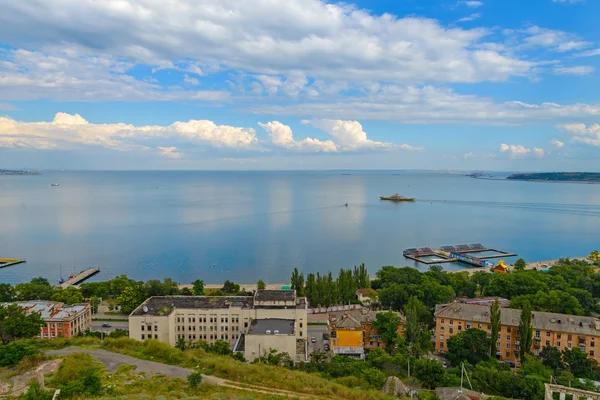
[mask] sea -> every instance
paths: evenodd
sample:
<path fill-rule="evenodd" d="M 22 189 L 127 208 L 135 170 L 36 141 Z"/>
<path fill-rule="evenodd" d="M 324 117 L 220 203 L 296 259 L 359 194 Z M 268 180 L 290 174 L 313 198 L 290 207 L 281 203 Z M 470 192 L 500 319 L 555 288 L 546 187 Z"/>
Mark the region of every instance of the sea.
<path fill-rule="evenodd" d="M 41 276 L 56 284 L 60 278 L 89 267 L 99 267 L 101 272 L 90 280 L 107 280 L 123 273 L 136 280 L 172 278 L 182 284 L 201 279 L 208 283 L 221 283 L 228 279 L 238 283 L 251 283 L 261 279 L 268 283 L 288 282 L 292 270 L 337 274 L 340 269 L 364 263 L 372 275 L 382 266 L 409 266 L 424 270 L 430 267 L 405 258 L 402 251 L 407 248 L 480 243 L 487 247 L 513 252 L 529 261 L 585 256 L 600 246 L 600 185 L 512 181 L 503 179 L 508 174 L 494 173 L 492 179 L 475 179 L 456 173 L 421 171 L 281 171 L 275 172 L 131 171 L 49 171 L 37 176 L 0 176 L 0 258 L 25 258 L 26 263 L 0 269 L 0 282 L 17 283 Z M 415 202 L 397 203 L 379 200 L 379 196 L 395 194 L 416 198 Z M 442 264 L 445 270 L 465 269 L 464 263 Z M 511 264 L 516 259 L 512 256 L 504 261 Z"/>

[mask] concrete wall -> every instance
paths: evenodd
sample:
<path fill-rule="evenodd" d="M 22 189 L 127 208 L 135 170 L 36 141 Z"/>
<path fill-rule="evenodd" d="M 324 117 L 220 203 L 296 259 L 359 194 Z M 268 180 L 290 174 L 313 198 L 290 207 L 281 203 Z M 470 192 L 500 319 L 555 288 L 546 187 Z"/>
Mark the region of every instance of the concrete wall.
<path fill-rule="evenodd" d="M 296 360 L 296 335 L 272 335 L 253 334 L 245 336 L 245 349 L 244 356 L 248 361 L 252 361 L 262 355 L 268 354 L 271 349 L 274 349 L 281 353 L 285 352 L 289 354 L 292 360 Z"/>

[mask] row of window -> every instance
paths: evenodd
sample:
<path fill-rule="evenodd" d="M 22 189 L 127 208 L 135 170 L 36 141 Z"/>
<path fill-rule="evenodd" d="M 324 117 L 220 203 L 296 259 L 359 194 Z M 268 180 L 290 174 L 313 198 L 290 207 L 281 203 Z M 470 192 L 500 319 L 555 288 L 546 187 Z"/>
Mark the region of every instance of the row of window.
<path fill-rule="evenodd" d="M 208 319 L 210 323 L 216 323 L 218 322 L 218 318 L 216 317 L 209 317 Z M 198 322 L 201 323 L 205 323 L 207 322 L 207 318 L 205 317 L 198 317 Z M 229 318 L 227 317 L 221 317 L 220 320 L 221 323 L 229 323 Z M 183 317 L 177 317 L 177 319 L 176 319 L 178 323 L 184 323 L 185 321 L 185 317 L 181 316 Z M 196 317 L 188 317 L 188 323 L 195 323 L 196 321 Z M 239 323 L 239 317 L 232 317 L 231 319 L 231 323 Z"/>
<path fill-rule="evenodd" d="M 216 334 L 209 334 L 211 335 L 203 334 L 204 335 L 200 334 L 199 335 L 193 334 L 189 334 L 188 337 L 189 340 L 197 340 L 195 339 L 202 340 L 219 340 L 217 339 L 224 340 L 229 340 L 229 335 L 227 334 L 221 334 L 220 337 Z M 238 334 L 232 334 L 230 339 L 238 339 L 240 335 Z M 178 334 L 177 337 L 179 339 L 185 339 L 185 334 Z"/>
<path fill-rule="evenodd" d="M 147 338 L 145 334 L 141 334 L 141 340 L 145 340 L 146 338 L 148 339 L 152 339 L 152 334 L 148 334 L 147 336 Z M 156 334 L 154 334 L 154 339 L 158 339 L 158 335 Z"/>
<path fill-rule="evenodd" d="M 218 331 L 217 326 L 209 326 L 207 330 L 207 327 L 208 326 L 199 326 L 198 332 L 199 331 L 207 331 L 213 332 L 213 331 L 217 332 Z M 220 329 L 221 332 L 227 332 L 229 331 L 228 326 L 221 326 Z M 181 326 L 177 325 L 177 331 L 185 331 L 186 327 L 185 326 Z M 196 326 L 189 326 L 187 329 L 189 331 L 196 331 Z M 239 333 L 239 326 L 232 326 L 231 332 L 232 331 L 238 331 Z"/>
<path fill-rule="evenodd" d="M 145 330 L 145 326 L 143 323 L 141 326 L 141 331 L 144 331 Z M 154 325 L 154 331 L 158 331 L 158 325 Z M 147 330 L 150 331 L 152 330 L 152 327 L 151 326 L 147 326 Z"/>

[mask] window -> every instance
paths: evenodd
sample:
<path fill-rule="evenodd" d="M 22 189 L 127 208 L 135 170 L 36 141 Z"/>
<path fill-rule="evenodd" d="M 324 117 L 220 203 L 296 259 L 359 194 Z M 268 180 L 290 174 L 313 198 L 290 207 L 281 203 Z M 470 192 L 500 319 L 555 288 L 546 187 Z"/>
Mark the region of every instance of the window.
<path fill-rule="evenodd" d="M 158 327 L 156 324 L 154 327 L 154 331 L 158 331 Z"/>
<path fill-rule="evenodd" d="M 537 356 L 539 355 L 539 349 L 534 349 L 534 355 Z"/>
<path fill-rule="evenodd" d="M 568 336 L 568 340 L 571 341 L 572 340 L 572 336 L 570 333 Z"/>
<path fill-rule="evenodd" d="M 571 343 L 568 343 L 567 346 L 570 350 L 571 348 Z"/>
<path fill-rule="evenodd" d="M 244 327 L 247 328 L 248 327 L 248 323 L 246 320 L 244 323 Z"/>
<path fill-rule="evenodd" d="M 511 344 L 509 343 L 506 344 L 506 349 L 510 349 L 511 348 Z"/>
<path fill-rule="evenodd" d="M 469 322 L 467 322 L 466 325 L 466 329 L 470 329 L 472 324 Z"/>
<path fill-rule="evenodd" d="M 450 320 L 449 324 L 452 325 L 453 325 L 453 320 Z"/>
<path fill-rule="evenodd" d="M 556 335 L 557 339 L 561 339 L 561 334 L 559 333 Z"/>
<path fill-rule="evenodd" d="M 550 346 L 550 341 L 548 340 L 546 340 L 546 346 Z"/>
<path fill-rule="evenodd" d="M 302 336 L 302 332 L 301 329 L 299 333 L 301 334 L 298 336 L 302 337 L 303 335 Z"/>
<path fill-rule="evenodd" d="M 557 348 L 560 347 L 560 342 L 556 342 L 556 346 Z"/>
<path fill-rule="evenodd" d="M 145 327 L 142 323 L 141 327 L 141 331 L 144 331 Z"/>
<path fill-rule="evenodd" d="M 510 357 L 510 351 L 506 351 L 505 354 L 506 357 Z"/>
<path fill-rule="evenodd" d="M 594 356 L 594 352 L 592 349 L 590 352 L 590 356 Z"/>
<path fill-rule="evenodd" d="M 449 328 L 449 333 L 452 334 L 453 332 L 453 328 Z"/>
<path fill-rule="evenodd" d="M 304 327 L 303 326 L 303 324 L 301 321 L 300 323 L 300 328 Z"/>
<path fill-rule="evenodd" d="M 440 342 L 440 348 L 444 348 L 444 342 Z"/>
<path fill-rule="evenodd" d="M 155 339 L 158 339 L 158 335 L 156 333 L 154 336 Z"/>
<path fill-rule="evenodd" d="M 498 335 L 497 339 L 500 340 L 501 340 L 501 334 L 498 334 Z"/>
<path fill-rule="evenodd" d="M 550 337 L 551 336 L 549 331 L 546 332 L 546 337 Z"/>
<path fill-rule="evenodd" d="M 510 341 L 511 340 L 511 336 L 509 335 L 507 335 L 506 338 L 507 341 Z"/>
<path fill-rule="evenodd" d="M 141 334 L 141 340 L 144 340 L 145 338 L 145 334 Z"/>
<path fill-rule="evenodd" d="M 441 335 L 440 338 L 442 340 L 446 339 L 445 338 L 444 335 Z"/>
<path fill-rule="evenodd" d="M 458 328 L 459 331 L 462 331 L 462 326 L 459 325 Z"/>
<path fill-rule="evenodd" d="M 538 330 L 536 330 L 535 335 L 536 338 L 540 338 L 540 331 Z"/>
<path fill-rule="evenodd" d="M 482 329 L 482 324 L 478 324 L 478 329 Z"/>
<path fill-rule="evenodd" d="M 444 332 L 445 328 L 442 326 L 440 329 L 441 332 Z"/>
<path fill-rule="evenodd" d="M 496 342 L 496 347 L 499 348 L 500 348 L 500 342 Z"/>
<path fill-rule="evenodd" d="M 506 329 L 509 334 L 511 331 L 511 327 L 509 327 L 511 326 L 507 327 L 507 329 Z"/>
<path fill-rule="evenodd" d="M 591 341 L 590 344 L 591 347 L 594 347 L 595 346 L 595 342 L 593 341 Z"/>

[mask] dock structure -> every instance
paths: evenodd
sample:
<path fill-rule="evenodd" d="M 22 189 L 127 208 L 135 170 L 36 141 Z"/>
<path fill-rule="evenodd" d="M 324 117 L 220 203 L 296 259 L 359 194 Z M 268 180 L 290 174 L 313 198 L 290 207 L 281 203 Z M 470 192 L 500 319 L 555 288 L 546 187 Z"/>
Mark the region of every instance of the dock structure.
<path fill-rule="evenodd" d="M 0 258 L 0 268 L 3 268 L 22 263 L 26 262 L 24 261 L 26 260 L 7 258 Z"/>
<path fill-rule="evenodd" d="M 480 267 L 492 266 L 484 260 L 495 258 L 517 256 L 517 254 L 484 246 L 478 242 L 474 244 L 463 244 L 452 246 L 442 246 L 438 249 L 432 249 L 428 247 L 406 249 L 403 253 L 404 257 L 425 264 L 438 264 L 457 261 L 465 263 L 471 266 Z M 495 254 L 480 255 L 479 256 L 472 253 L 492 252 Z"/>
<path fill-rule="evenodd" d="M 68 287 L 76 285 L 86 280 L 92 276 L 100 272 L 100 268 L 92 267 L 94 268 L 89 268 L 74 275 L 64 282 L 60 283 L 59 286 L 64 289 L 68 288 Z"/>

